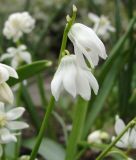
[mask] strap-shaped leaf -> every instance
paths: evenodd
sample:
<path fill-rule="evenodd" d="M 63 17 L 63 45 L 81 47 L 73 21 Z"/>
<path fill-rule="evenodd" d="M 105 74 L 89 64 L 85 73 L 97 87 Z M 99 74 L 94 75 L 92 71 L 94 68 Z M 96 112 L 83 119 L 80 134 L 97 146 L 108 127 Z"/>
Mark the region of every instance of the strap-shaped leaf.
<path fill-rule="evenodd" d="M 9 79 L 8 83 L 11 87 L 12 86 L 18 83 L 19 82 L 20 82 L 33 76 L 36 75 L 36 74 L 41 72 L 44 71 L 44 70 L 52 65 L 52 62 L 47 60 L 39 60 L 41 61 L 36 61 L 30 64 L 26 65 L 23 66 L 17 69 L 17 74 L 18 72 L 19 79 L 11 78 Z"/>

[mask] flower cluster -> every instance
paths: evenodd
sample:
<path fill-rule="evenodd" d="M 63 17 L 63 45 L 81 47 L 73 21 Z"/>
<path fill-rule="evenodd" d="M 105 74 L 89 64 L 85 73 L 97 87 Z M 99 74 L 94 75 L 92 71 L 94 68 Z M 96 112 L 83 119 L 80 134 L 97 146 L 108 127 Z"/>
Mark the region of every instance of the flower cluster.
<path fill-rule="evenodd" d="M 6 60 L 7 59 L 11 59 L 11 65 L 13 68 L 17 68 L 22 62 L 31 63 L 32 59 L 31 61 L 31 55 L 26 49 L 28 48 L 24 45 L 21 45 L 16 48 L 14 47 L 10 47 L 7 49 L 7 53 L 3 54 L 0 59 L 2 61 Z"/>
<path fill-rule="evenodd" d="M 115 29 L 111 24 L 109 20 L 106 16 L 102 15 L 100 17 L 93 13 L 89 13 L 88 16 L 89 18 L 94 24 L 93 30 L 97 33 L 96 34 L 105 40 L 109 39 L 110 35 L 109 33 L 111 32 L 115 32 Z"/>
<path fill-rule="evenodd" d="M 66 55 L 62 58 L 59 66 L 57 70 L 51 83 L 51 89 L 52 93 L 56 100 L 58 100 L 61 92 L 65 89 L 68 93 L 75 97 L 79 94 L 83 99 L 88 100 L 90 99 L 91 95 L 91 89 L 93 89 L 94 93 L 97 94 L 98 92 L 99 86 L 97 81 L 91 72 L 91 70 L 88 66 L 86 62 L 86 60 L 87 60 L 92 68 L 94 68 L 97 64 L 98 66 L 99 57 L 106 59 L 107 56 L 106 53 L 104 45 L 93 30 L 90 28 L 84 25 L 79 23 L 74 23 L 76 24 L 73 24 L 68 34 L 69 39 L 70 39 L 74 46 L 74 50 L 75 54 L 73 55 Z"/>
<path fill-rule="evenodd" d="M 15 41 L 19 40 L 19 38 L 21 38 L 24 32 L 25 33 L 30 33 L 33 29 L 35 25 L 35 21 L 30 15 L 28 12 L 24 12 L 20 13 L 14 13 L 10 15 L 8 19 L 5 23 L 3 31 L 4 37 L 5 35 L 7 39 L 13 39 Z"/>

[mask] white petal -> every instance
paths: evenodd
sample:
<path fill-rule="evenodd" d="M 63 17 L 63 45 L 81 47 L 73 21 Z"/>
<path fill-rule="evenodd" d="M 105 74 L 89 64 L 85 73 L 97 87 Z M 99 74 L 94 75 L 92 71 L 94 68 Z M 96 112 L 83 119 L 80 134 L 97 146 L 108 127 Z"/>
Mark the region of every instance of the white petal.
<path fill-rule="evenodd" d="M 79 69 L 78 72 L 77 76 L 76 80 L 77 78 L 76 85 L 77 93 L 80 94 L 83 99 L 88 100 L 90 99 L 91 94 L 91 90 L 88 79 L 87 78 L 84 73 L 85 71 L 86 73 L 86 71 Z"/>
<path fill-rule="evenodd" d="M 15 57 L 14 57 L 11 62 L 11 66 L 14 68 L 17 68 L 19 64 L 19 63 L 16 59 Z"/>
<path fill-rule="evenodd" d="M 121 140 L 117 142 L 116 145 L 117 147 L 122 148 L 127 148 L 129 146 L 126 146 Z"/>
<path fill-rule="evenodd" d="M 9 59 L 13 57 L 13 54 L 7 53 L 3 54 L 0 58 L 0 61 L 5 61 L 3 60 Z"/>
<path fill-rule="evenodd" d="M 63 70 L 60 69 L 62 68 L 58 68 L 58 69 L 55 74 L 51 82 L 51 90 L 52 94 L 55 98 L 56 101 L 58 101 L 60 94 L 63 88 L 62 86 L 62 82 Z"/>
<path fill-rule="evenodd" d="M 121 132 L 122 132 L 125 127 L 125 124 L 122 119 L 118 118 L 117 117 L 115 124 L 115 131 L 118 136 Z"/>
<path fill-rule="evenodd" d="M 16 142 L 17 140 L 15 136 L 9 132 L 9 130 L 5 128 L 4 128 L 0 130 L 1 139 L 3 142 L 4 143 L 8 143 L 13 141 Z"/>
<path fill-rule="evenodd" d="M 66 65 L 65 68 L 65 75 L 64 73 L 63 78 L 62 82 L 63 80 L 63 85 L 67 92 L 73 96 L 74 98 L 76 95 L 76 78 L 77 74 L 76 69 L 74 64 L 70 64 L 72 65 Z"/>
<path fill-rule="evenodd" d="M 2 83 L 8 80 L 9 78 L 9 74 L 6 68 L 5 68 L 1 66 L 0 67 L 0 83 Z"/>
<path fill-rule="evenodd" d="M 30 53 L 28 52 L 22 52 L 20 55 L 23 60 L 27 63 L 28 63 L 28 64 L 32 62 Z"/>
<path fill-rule="evenodd" d="M 7 123 L 7 127 L 11 130 L 19 130 L 24 129 L 29 127 L 29 125 L 27 123 L 18 121 L 12 121 Z"/>
<path fill-rule="evenodd" d="M 88 15 L 89 19 L 95 23 L 99 21 L 100 21 L 100 19 L 97 15 L 93 13 L 89 13 Z"/>
<path fill-rule="evenodd" d="M 136 148 L 136 141 L 135 136 L 136 138 L 136 132 L 135 128 L 131 128 L 133 129 L 130 129 L 129 140 L 128 140 L 131 147 L 132 145 L 132 148 Z"/>
<path fill-rule="evenodd" d="M 18 75 L 16 71 L 14 71 L 16 70 L 11 67 L 7 65 L 0 63 L 0 66 L 4 67 L 6 70 L 7 68 L 7 70 L 9 74 L 9 76 L 16 78 L 18 78 Z"/>
<path fill-rule="evenodd" d="M 0 112 L 3 112 L 3 114 L 5 110 L 4 103 L 0 102 Z"/>
<path fill-rule="evenodd" d="M 14 120 L 19 118 L 20 117 L 21 117 L 25 110 L 23 107 L 19 107 L 15 108 L 7 112 L 6 117 L 7 115 L 7 120 Z"/>
<path fill-rule="evenodd" d="M 99 87 L 98 83 L 96 79 L 91 72 L 92 71 L 87 71 L 86 73 L 86 77 L 87 76 L 90 83 L 90 85 L 96 95 L 97 95 L 99 88 Z"/>
<path fill-rule="evenodd" d="M 11 104 L 13 103 L 14 97 L 11 89 L 10 88 L 7 84 L 8 83 L 3 82 L 5 83 L 0 84 L 0 94 L 1 92 L 0 97 L 0 101 Z"/>

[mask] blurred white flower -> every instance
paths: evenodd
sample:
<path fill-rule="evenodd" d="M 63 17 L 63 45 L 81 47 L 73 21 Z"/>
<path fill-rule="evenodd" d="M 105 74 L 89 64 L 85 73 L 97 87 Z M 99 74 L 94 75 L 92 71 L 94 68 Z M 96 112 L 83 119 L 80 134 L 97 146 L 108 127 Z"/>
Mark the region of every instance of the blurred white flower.
<path fill-rule="evenodd" d="M 112 32 L 115 32 L 115 28 L 112 26 L 109 20 L 106 16 L 102 15 L 99 17 L 95 14 L 93 13 L 89 13 L 88 16 L 89 18 L 94 24 L 93 30 L 97 33 L 96 34 L 105 40 L 106 40 L 110 38 L 110 34 L 108 33 Z"/>
<path fill-rule="evenodd" d="M 104 59 L 106 59 L 107 55 L 106 54 L 105 47 L 101 40 L 98 37 L 94 31 L 90 28 L 84 25 L 79 23 L 75 23 L 71 28 L 68 34 L 68 35 L 74 46 L 75 54 L 78 56 L 82 54 L 86 57 L 90 64 L 93 68 L 97 65 L 99 60 L 99 56 Z"/>
<path fill-rule="evenodd" d="M 29 160 L 30 158 L 30 156 L 26 155 L 24 155 L 20 157 L 19 160 Z M 34 160 L 39 160 L 37 158 Z"/>
<path fill-rule="evenodd" d="M 136 128 L 135 126 L 132 128 L 128 129 L 128 130 L 116 144 L 117 147 L 122 148 L 126 148 L 124 149 L 130 148 L 135 149 L 136 147 Z M 118 136 L 121 132 L 122 132 L 125 127 L 125 125 L 122 119 L 120 119 L 117 115 L 115 125 L 115 131 Z M 114 140 L 114 137 L 113 138 Z"/>
<path fill-rule="evenodd" d="M 97 94 L 99 86 L 98 85 L 97 81 L 93 75 L 90 70 L 85 63 L 83 63 L 82 59 L 75 55 L 67 55 L 62 58 L 59 66 L 55 74 L 51 83 L 51 89 L 52 93 L 56 100 L 58 100 L 61 92 L 65 89 L 66 91 L 74 97 L 79 94 L 80 96 L 86 100 L 89 100 L 91 96 L 91 88 L 93 89 L 95 94 Z"/>
<path fill-rule="evenodd" d="M 23 62 L 29 63 L 28 64 L 32 62 L 31 58 L 31 54 L 27 51 L 26 52 L 27 47 L 24 45 L 20 45 L 20 46 L 16 48 L 12 47 L 11 47 L 7 49 L 7 53 L 3 54 L 0 59 L 0 61 L 3 61 L 7 59 L 11 59 L 11 66 L 14 68 L 16 68 Z"/>
<path fill-rule="evenodd" d="M 35 25 L 35 18 L 34 20 L 28 12 L 24 12 L 20 13 L 18 12 L 19 13 L 14 13 L 10 15 L 8 19 L 5 23 L 3 31 L 4 37 L 5 35 L 7 39 L 13 39 L 15 41 L 19 40 L 19 38 L 21 38 L 24 32 L 25 33 L 30 33 L 34 27 Z"/>
<path fill-rule="evenodd" d="M 20 107 L 14 108 L 7 112 L 5 110 L 4 103 L 0 103 L 0 143 L 3 144 L 8 143 L 14 141 L 12 142 L 16 142 L 17 140 L 16 135 L 16 131 L 14 134 L 14 131 L 22 130 L 23 129 L 28 128 L 28 124 L 24 122 L 20 121 L 16 121 L 16 119 L 20 118 L 24 112 L 26 110 L 22 107 Z"/>
<path fill-rule="evenodd" d="M 109 138 L 109 137 L 108 133 L 104 132 L 100 130 L 97 130 L 93 132 L 88 135 L 88 143 L 102 143 L 102 140 L 105 140 Z"/>

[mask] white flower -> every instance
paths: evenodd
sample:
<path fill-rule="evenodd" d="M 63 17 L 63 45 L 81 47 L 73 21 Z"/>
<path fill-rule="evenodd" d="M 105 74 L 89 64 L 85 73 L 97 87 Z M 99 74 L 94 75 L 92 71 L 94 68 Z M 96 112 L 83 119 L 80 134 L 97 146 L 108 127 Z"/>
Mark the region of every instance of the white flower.
<path fill-rule="evenodd" d="M 27 128 L 28 126 L 28 124 L 24 122 L 20 121 L 16 121 L 16 119 L 20 118 L 24 112 L 26 110 L 22 107 L 13 108 L 12 110 L 11 110 L 7 112 L 5 110 L 4 103 L 0 103 L 0 143 L 3 144 L 8 143 L 14 141 L 12 142 L 16 142 L 17 140 L 15 131 L 21 130 Z"/>
<path fill-rule="evenodd" d="M 5 35 L 7 39 L 12 39 L 12 37 L 14 41 L 20 40 L 18 39 L 21 38 L 24 32 L 25 33 L 30 33 L 34 27 L 35 25 L 35 21 L 30 15 L 28 12 L 23 12 L 21 13 L 17 12 L 19 13 L 14 13 L 10 15 L 8 19 L 5 23 L 3 31 L 4 37 Z"/>
<path fill-rule="evenodd" d="M 106 40 L 110 38 L 110 36 L 109 32 L 115 32 L 115 29 L 111 24 L 109 20 L 106 16 L 102 15 L 99 17 L 95 14 L 93 13 L 89 13 L 88 16 L 89 18 L 94 24 L 93 30 L 95 31 L 97 35 Z"/>
<path fill-rule="evenodd" d="M 100 130 L 97 130 L 95 131 L 90 134 L 89 133 L 88 139 L 88 143 L 102 143 L 102 140 L 110 138 L 109 137 L 109 135 L 107 133 Z"/>
<path fill-rule="evenodd" d="M 129 148 L 135 149 L 136 147 L 136 128 L 135 126 L 132 128 L 128 129 L 128 130 L 116 144 L 116 146 L 120 148 L 126 148 L 124 149 Z M 115 127 L 115 131 L 118 136 L 121 132 L 122 132 L 125 127 L 125 125 L 123 121 L 123 120 L 118 117 L 116 117 Z"/>
<path fill-rule="evenodd" d="M 85 54 L 84 55 L 90 63 L 92 67 L 93 67 L 97 65 L 99 60 L 99 56 L 104 59 L 106 59 L 107 55 L 106 54 L 105 47 L 101 40 L 98 37 L 94 31 L 90 28 L 84 25 L 79 23 L 75 23 L 71 28 L 68 34 L 68 35 L 74 46 L 75 53 L 76 55 L 83 54 Z"/>
<path fill-rule="evenodd" d="M 30 158 L 30 156 L 26 155 L 24 155 L 20 157 L 19 160 L 29 160 Z M 39 160 L 37 158 L 34 160 Z"/>
<path fill-rule="evenodd" d="M 90 70 L 86 65 L 85 63 L 82 63 L 81 59 L 75 55 L 67 55 L 62 58 L 59 66 L 57 70 L 51 83 L 51 89 L 52 93 L 56 100 L 58 100 L 61 92 L 65 89 L 66 91 L 74 97 L 79 94 L 80 96 L 86 100 L 89 100 L 91 95 L 91 88 L 93 89 L 95 94 L 97 94 L 99 86 L 98 85 L 97 81 L 93 75 L 90 71 Z"/>
<path fill-rule="evenodd" d="M 27 51 L 26 52 L 27 47 L 25 45 L 21 45 L 17 48 L 11 47 L 7 49 L 7 53 L 3 54 L 0 59 L 0 61 L 3 61 L 7 59 L 11 59 L 11 65 L 13 68 L 17 68 L 23 61 L 29 64 L 30 63 L 32 62 L 31 58 L 31 54 Z"/>

